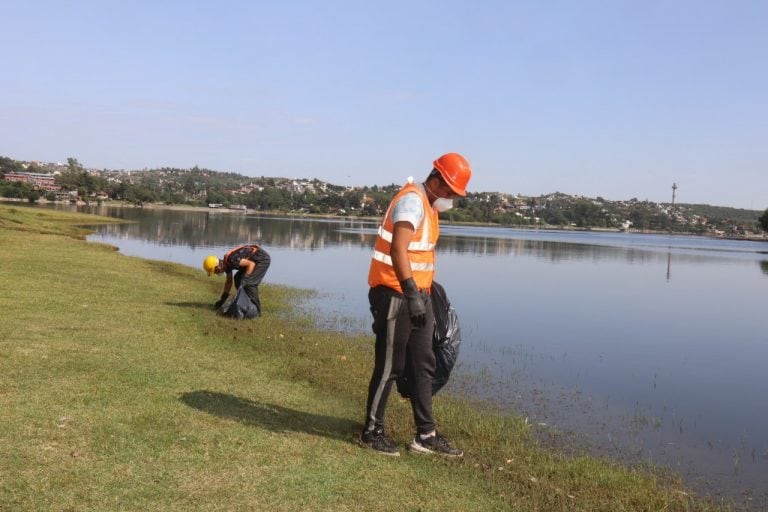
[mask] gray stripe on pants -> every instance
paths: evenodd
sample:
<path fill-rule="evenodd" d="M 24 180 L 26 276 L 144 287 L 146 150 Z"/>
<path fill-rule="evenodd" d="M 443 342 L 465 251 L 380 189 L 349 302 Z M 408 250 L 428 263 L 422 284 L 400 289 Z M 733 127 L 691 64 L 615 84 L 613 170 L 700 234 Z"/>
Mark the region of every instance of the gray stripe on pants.
<path fill-rule="evenodd" d="M 378 409 L 382 394 L 391 373 L 394 343 L 395 321 L 402 301 L 399 297 L 391 296 L 387 317 L 387 327 L 385 361 L 383 372 L 374 395 L 370 409 L 368 430 L 374 430 L 376 419 L 376 412 Z"/>

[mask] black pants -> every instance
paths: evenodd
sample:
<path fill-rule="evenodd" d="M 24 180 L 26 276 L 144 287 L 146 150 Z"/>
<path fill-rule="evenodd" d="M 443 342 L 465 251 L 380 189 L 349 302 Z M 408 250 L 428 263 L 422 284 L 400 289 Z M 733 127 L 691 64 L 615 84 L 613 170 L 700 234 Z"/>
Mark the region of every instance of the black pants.
<path fill-rule="evenodd" d="M 373 330 L 376 336 L 374 369 L 369 385 L 366 412 L 366 430 L 371 430 L 384 425 L 384 418 L 387 401 L 393 384 L 408 365 L 412 371 L 413 379 L 410 397 L 417 433 L 426 434 L 436 429 L 432 413 L 432 380 L 435 370 L 435 358 L 432 346 L 434 323 L 433 311 L 429 294 L 423 293 L 427 314 L 426 326 L 416 327 L 411 324 L 407 304 L 403 296 L 388 287 L 379 286 L 369 290 L 369 301 L 373 318 Z"/>
<path fill-rule="evenodd" d="M 234 277 L 234 283 L 237 288 L 244 287 L 246 293 L 261 313 L 262 310 L 260 302 L 258 286 L 262 281 L 271 263 L 271 257 L 260 247 L 254 257 L 256 265 L 253 272 L 249 275 L 245 275 L 245 271 L 239 270 Z"/>

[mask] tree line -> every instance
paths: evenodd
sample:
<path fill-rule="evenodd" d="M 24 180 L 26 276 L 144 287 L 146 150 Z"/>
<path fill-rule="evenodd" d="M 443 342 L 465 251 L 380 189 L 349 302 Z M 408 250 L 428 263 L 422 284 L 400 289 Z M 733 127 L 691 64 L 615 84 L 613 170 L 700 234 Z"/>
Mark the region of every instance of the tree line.
<path fill-rule="evenodd" d="M 401 185 L 343 187 L 315 180 L 298 180 L 303 186 L 295 187 L 292 179 L 269 177 L 246 177 L 235 173 L 219 172 L 197 167 L 190 169 L 165 168 L 130 172 L 101 171 L 96 173 L 86 170 L 76 158 L 68 158 L 67 165 L 56 174 L 55 182 L 66 191 L 72 191 L 85 201 L 99 201 L 98 194 L 136 204 L 161 203 L 200 206 L 214 203 L 225 206 L 242 205 L 249 209 L 272 212 L 369 216 L 380 216 Z M 485 223 L 507 226 L 569 226 L 579 228 L 618 228 L 629 225 L 632 229 L 698 233 L 716 229 L 732 233 L 762 229 L 768 230 L 768 208 L 761 216 L 759 211 L 691 204 L 670 205 L 632 199 L 625 201 L 611 201 L 600 198 L 576 197 L 560 193 L 536 197 L 521 197 L 495 192 L 470 192 L 466 197 L 456 200 L 454 208 L 439 215 L 447 221 Z M 0 196 L 37 201 L 41 196 L 55 201 L 55 193 L 44 194 L 26 183 L 0 181 Z M 0 155 L 0 175 L 10 172 L 51 172 L 50 168 L 33 164 L 26 168 L 19 162 Z"/>

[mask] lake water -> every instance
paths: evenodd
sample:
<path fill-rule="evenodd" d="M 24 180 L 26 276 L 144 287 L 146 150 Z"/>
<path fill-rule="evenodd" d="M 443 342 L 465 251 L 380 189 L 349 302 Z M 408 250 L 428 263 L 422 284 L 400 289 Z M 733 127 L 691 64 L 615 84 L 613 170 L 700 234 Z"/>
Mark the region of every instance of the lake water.
<path fill-rule="evenodd" d="M 488 399 L 526 415 L 537 430 L 552 427 L 588 442 L 594 451 L 637 461 L 650 460 L 680 472 L 690 486 L 707 493 L 743 497 L 760 509 L 768 502 L 768 324 L 764 315 L 768 278 L 768 243 L 621 233 L 531 231 L 502 228 L 443 226 L 437 256 L 437 281 L 443 284 L 460 316 L 463 338 L 459 366 L 448 387 L 454 392 Z M 125 254 L 186 264 L 199 268 L 205 254 L 220 255 L 235 245 L 251 241 L 262 243 L 272 256 L 272 266 L 264 281 L 319 290 L 321 297 L 306 305 L 330 327 L 360 331 L 369 328 L 366 277 L 376 223 L 356 220 L 300 220 L 227 213 L 104 207 L 88 211 L 134 220 L 135 224 L 102 227 L 88 239 L 115 245 Z"/>

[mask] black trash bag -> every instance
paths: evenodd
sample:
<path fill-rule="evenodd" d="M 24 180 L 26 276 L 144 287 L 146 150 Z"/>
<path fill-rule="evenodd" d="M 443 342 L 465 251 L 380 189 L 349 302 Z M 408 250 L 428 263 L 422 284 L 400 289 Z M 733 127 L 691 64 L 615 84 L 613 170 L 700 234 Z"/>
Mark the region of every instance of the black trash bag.
<path fill-rule="evenodd" d="M 432 282 L 431 299 L 435 322 L 435 327 L 433 335 L 433 349 L 436 360 L 436 365 L 432 383 L 432 394 L 434 395 L 447 383 L 458 358 L 461 341 L 461 332 L 457 312 L 451 304 L 443 287 L 438 282 Z M 407 363 L 403 373 L 396 382 L 398 392 L 405 398 L 410 398 L 410 384 L 413 379 L 411 366 Z M 406 353 L 406 361 L 411 360 Z"/>
<path fill-rule="evenodd" d="M 260 315 L 260 309 L 252 300 L 246 292 L 245 287 L 239 287 L 235 297 L 229 303 L 219 310 L 220 314 L 226 317 L 238 319 L 249 319 L 257 317 Z"/>
<path fill-rule="evenodd" d="M 461 341 L 461 331 L 457 313 L 455 309 L 450 302 L 443 287 L 437 283 L 433 283 L 432 294 L 432 300 L 435 319 L 435 330 L 433 336 L 433 348 L 436 358 L 436 367 L 432 385 L 432 393 L 435 394 L 447 383 L 458 358 Z"/>

